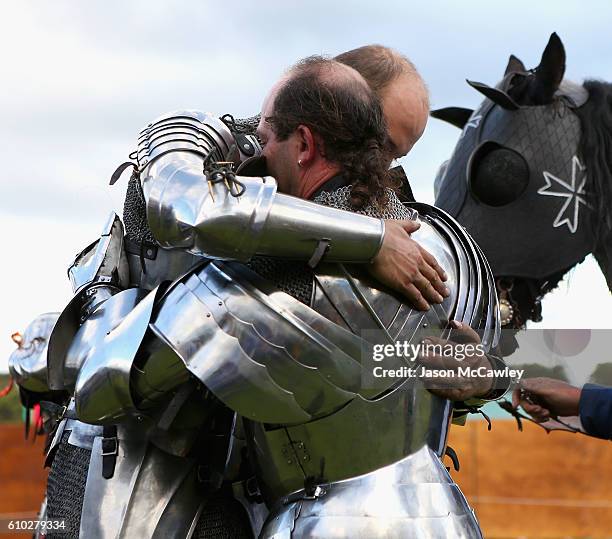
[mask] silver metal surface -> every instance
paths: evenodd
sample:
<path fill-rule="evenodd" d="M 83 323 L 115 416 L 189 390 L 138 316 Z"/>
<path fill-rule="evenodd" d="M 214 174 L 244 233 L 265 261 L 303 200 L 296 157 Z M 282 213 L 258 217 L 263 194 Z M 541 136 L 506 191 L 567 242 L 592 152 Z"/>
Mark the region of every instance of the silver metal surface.
<path fill-rule="evenodd" d="M 60 313 L 45 313 L 35 318 L 28 326 L 22 335 L 22 339 L 18 347 L 10 356 L 8 361 L 9 373 L 18 385 L 28 390 L 36 392 L 45 392 L 49 390 L 47 378 L 47 346 L 50 335 Z"/>
<path fill-rule="evenodd" d="M 144 289 L 170 278 L 175 282 L 155 288 L 143 298 L 142 289 L 129 289 L 104 298 L 75 335 L 64 334 L 70 345 L 56 371 L 63 387 L 75 384 L 75 408 L 79 420 L 62 422 L 61 431 L 71 430 L 69 442 L 92 449 L 80 530 L 85 537 L 186 537 L 193 533 L 202 503 L 195 464 L 187 455 L 207 413 L 203 399 L 218 400 L 244 418 L 244 437 L 234 428 L 234 442 L 223 455 L 226 481 L 233 483 L 242 467 L 243 442 L 247 444 L 261 494 L 272 512 L 263 529 L 261 537 L 482 537 L 472 511 L 441 463 L 452 412 L 451 403 L 428 392 L 417 379 L 370 380 L 372 345 L 381 341 L 419 342 L 426 327 L 429 335 L 449 336 L 449 319 L 465 321 L 482 331 L 487 348 L 495 342 L 500 330 L 496 298 L 489 266 L 474 242 L 454 220 L 430 206 L 415 204 L 423 223 L 414 238 L 436 257 L 449 276 L 450 297 L 427 312 L 414 311 L 402 298 L 379 286 L 359 266 L 328 261 L 365 261 L 375 254 L 384 233 L 382 220 L 316 205 L 278 194 L 271 178 L 244 178 L 245 194 L 234 198 L 223 182 L 209 186 L 203 174 L 206 147 L 224 158 L 232 143 L 217 120 L 197 112 L 159 119 L 141 135 L 138 158 L 151 228 L 163 246 L 180 248 L 177 258 L 164 249 Z M 301 303 L 237 262 L 205 261 L 182 276 L 193 254 L 244 260 L 257 253 L 308 259 L 321 238 L 333 240 L 326 261 L 318 267 L 312 305 Z M 119 453 L 113 478 L 103 480 L 100 427 L 91 425 L 119 423 Z M 260 528 L 263 511 L 241 496 L 254 528 Z M 181 439 L 177 417 L 187 402 L 192 412 Z M 394 357 L 384 367 L 403 367 L 407 361 Z M 82 304 L 74 300 L 71 323 Z M 138 261 L 131 257 L 132 282 Z"/>
<path fill-rule="evenodd" d="M 98 424 L 112 424 L 135 409 L 130 388 L 130 377 L 133 361 L 147 329 L 157 292 L 152 290 L 143 300 L 140 289 L 128 289 L 114 296 L 102 305 L 93 315 L 92 325 L 84 325 L 77 335 L 74 349 L 71 354 L 71 365 L 78 368 L 74 394 L 77 417 L 83 422 Z"/>
<path fill-rule="evenodd" d="M 158 449 L 147 441 L 147 428 L 139 424 L 123 423 L 118 430 L 119 450 L 113 478 L 105 479 L 102 475 L 102 460 L 101 437 L 95 437 L 93 444 L 82 511 L 80 536 L 94 539 L 143 538 L 149 537 L 186 538 L 198 514 L 198 510 L 204 500 L 196 481 L 197 468 L 193 460 L 173 456 Z"/>
<path fill-rule="evenodd" d="M 257 423 L 248 423 L 249 438 L 261 491 L 267 504 L 272 507 L 278 504 L 279 500 L 304 487 L 305 482 L 314 480 L 318 483 L 335 482 L 355 477 L 398 461 L 426 445 L 441 456 L 444 452 L 452 408 L 450 402 L 439 398 L 426 391 L 421 383 L 409 380 L 383 398 L 371 401 L 358 397 L 336 413 L 302 425 L 279 428 L 269 428 Z"/>
<path fill-rule="evenodd" d="M 67 388 L 64 378 L 64 367 L 68 350 L 80 326 L 96 308 L 114 294 L 129 286 L 129 268 L 124 248 L 123 226 L 118 216 L 112 211 L 102 231 L 101 237 L 78 255 L 68 272 L 75 293 L 72 299 L 60 314 L 49 339 L 47 355 L 48 383 L 51 390 L 63 390 Z"/>
<path fill-rule="evenodd" d="M 354 537 L 362 537 L 370 539 L 419 537 L 435 539 L 481 539 L 482 535 L 475 517 L 463 495 L 451 478 L 438 457 L 426 445 L 417 451 L 392 465 L 352 479 L 324 484 L 312 497 L 303 491 L 293 494 L 290 499 L 273 510 L 261 534 L 260 538 L 321 538 L 328 539 Z"/>
<path fill-rule="evenodd" d="M 92 450 L 95 438 L 97 437 L 101 437 L 103 433 L 103 426 L 97 425 L 87 424 L 74 419 L 67 419 L 63 428 L 63 432 L 71 432 L 67 442 L 75 446 L 90 450 Z"/>
<path fill-rule="evenodd" d="M 183 275 L 192 267 L 196 264 L 202 261 L 202 257 L 177 249 L 166 249 L 158 248 L 156 254 L 155 259 L 141 258 L 140 255 L 128 253 L 127 257 L 130 270 L 130 286 L 138 287 L 147 290 L 151 290 L 158 286 L 162 281 L 173 281 Z"/>
<path fill-rule="evenodd" d="M 212 263 L 172 289 L 164 299 L 150 328 L 180 356 L 189 371 L 229 407 L 246 417 L 262 422 L 289 423 L 303 422 L 337 409 L 354 397 L 359 389 L 361 377 L 359 341 L 341 328 L 336 329 L 346 340 L 353 339 L 353 351 L 357 357 L 352 357 L 331 341 L 259 292 L 244 279 L 239 281 L 237 273 L 230 277 L 231 268 L 225 266 L 221 269 Z"/>
<path fill-rule="evenodd" d="M 65 388 L 70 391 L 74 391 L 77 378 L 84 364 L 91 357 L 105 352 L 106 341 L 110 339 L 111 333 L 124 320 L 146 293 L 134 287 L 113 296 L 97 308 L 80 328 L 72 341 L 67 353 L 64 363 L 63 379 Z M 135 341 L 134 346 L 138 345 L 139 341 Z M 135 340 L 139 335 L 134 335 Z"/>
<path fill-rule="evenodd" d="M 68 271 L 69 277 L 75 294 L 79 293 L 83 288 L 97 280 L 104 282 L 111 282 L 113 272 L 119 275 L 119 284 L 127 287 L 128 277 L 127 262 L 123 248 L 123 227 L 120 218 L 112 211 L 103 229 L 100 239 L 93 243 L 78 255 Z"/>
<path fill-rule="evenodd" d="M 276 192 L 276 181 L 269 176 L 260 178 L 236 177 L 245 190 L 240 196 L 236 196 L 237 184 L 231 188 L 227 181 L 212 182 L 203 172 L 212 162 L 225 160 L 233 142 L 231 135 L 223 123 L 210 114 L 191 111 L 180 111 L 155 122 L 143 130 L 139 139 L 138 156 L 141 183 L 147 206 L 147 218 L 152 233 L 162 247 L 183 249 L 195 254 L 213 258 L 246 261 L 256 254 L 309 259 L 320 241 L 329 241 L 330 245 L 326 260 L 353 262 L 369 261 L 375 256 L 382 242 L 385 227 L 382 220 L 323 206 Z"/>

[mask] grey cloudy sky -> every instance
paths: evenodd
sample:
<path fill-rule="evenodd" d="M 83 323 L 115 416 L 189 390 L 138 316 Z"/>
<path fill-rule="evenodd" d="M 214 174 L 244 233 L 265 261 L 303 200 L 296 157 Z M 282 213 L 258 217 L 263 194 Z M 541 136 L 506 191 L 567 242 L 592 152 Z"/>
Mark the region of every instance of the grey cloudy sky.
<path fill-rule="evenodd" d="M 552 30 L 559 32 L 568 53 L 567 77 L 579 80 L 589 77 L 612 79 L 612 57 L 609 36 L 612 8 L 608 2 L 519 1 L 497 2 L 275 1 L 246 2 L 146 1 L 44 1 L 2 2 L 0 112 L 0 233 L 1 247 L 0 284 L 4 308 L 0 312 L 0 371 L 13 347 L 9 335 L 22 328 L 38 313 L 61 309 L 71 296 L 65 270 L 77 251 L 96 238 L 109 210 L 120 211 L 125 184 L 108 187 L 109 176 L 133 148 L 139 128 L 161 113 L 180 108 L 193 108 L 245 117 L 256 113 L 267 90 L 284 69 L 301 57 L 317 53 L 332 55 L 368 43 L 381 43 L 395 48 L 413 59 L 430 87 L 432 106 L 477 106 L 480 96 L 463 82 L 466 77 L 493 84 L 501 77 L 509 54 L 514 53 L 530 67 L 535 66 Z M 612 300 L 594 261 L 588 259 L 572 276 L 570 289 L 565 285 L 544 303 L 545 323 L 551 327 L 610 327 Z M 431 203 L 433 178 L 440 163 L 449 156 L 459 133 L 456 129 L 431 120 L 423 138 L 404 162 L 418 198 Z M 577 306 L 589 295 L 589 313 L 577 315 Z"/>

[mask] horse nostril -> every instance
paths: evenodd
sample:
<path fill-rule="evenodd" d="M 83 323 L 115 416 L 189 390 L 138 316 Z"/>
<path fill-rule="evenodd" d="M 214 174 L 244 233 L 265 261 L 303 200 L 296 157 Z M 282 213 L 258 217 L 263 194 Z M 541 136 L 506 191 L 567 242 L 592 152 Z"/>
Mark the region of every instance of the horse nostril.
<path fill-rule="evenodd" d="M 469 183 L 472 194 L 476 199 L 485 204 L 498 207 L 506 205 L 515 200 L 526 190 L 529 180 L 529 169 L 525 160 L 518 152 L 491 142 L 480 147 L 473 155 L 469 168 Z"/>

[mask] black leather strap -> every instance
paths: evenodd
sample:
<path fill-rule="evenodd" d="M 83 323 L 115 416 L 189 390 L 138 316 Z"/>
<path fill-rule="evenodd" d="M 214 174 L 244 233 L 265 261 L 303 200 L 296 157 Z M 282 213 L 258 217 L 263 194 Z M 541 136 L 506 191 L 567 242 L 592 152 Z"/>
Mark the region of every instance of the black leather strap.
<path fill-rule="evenodd" d="M 105 479 L 109 479 L 113 477 L 115 468 L 118 451 L 117 427 L 113 425 L 103 427 L 102 450 L 102 475 Z"/>

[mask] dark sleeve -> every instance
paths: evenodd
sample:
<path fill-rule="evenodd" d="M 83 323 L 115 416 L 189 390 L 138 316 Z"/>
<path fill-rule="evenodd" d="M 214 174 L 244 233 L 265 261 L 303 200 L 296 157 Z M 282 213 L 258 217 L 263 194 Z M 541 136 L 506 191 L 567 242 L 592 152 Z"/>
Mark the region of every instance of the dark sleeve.
<path fill-rule="evenodd" d="M 582 390 L 579 405 L 579 412 L 581 421 L 585 430 L 589 435 L 600 438 L 610 440 L 612 439 L 612 388 L 591 384 L 585 384 Z"/>

